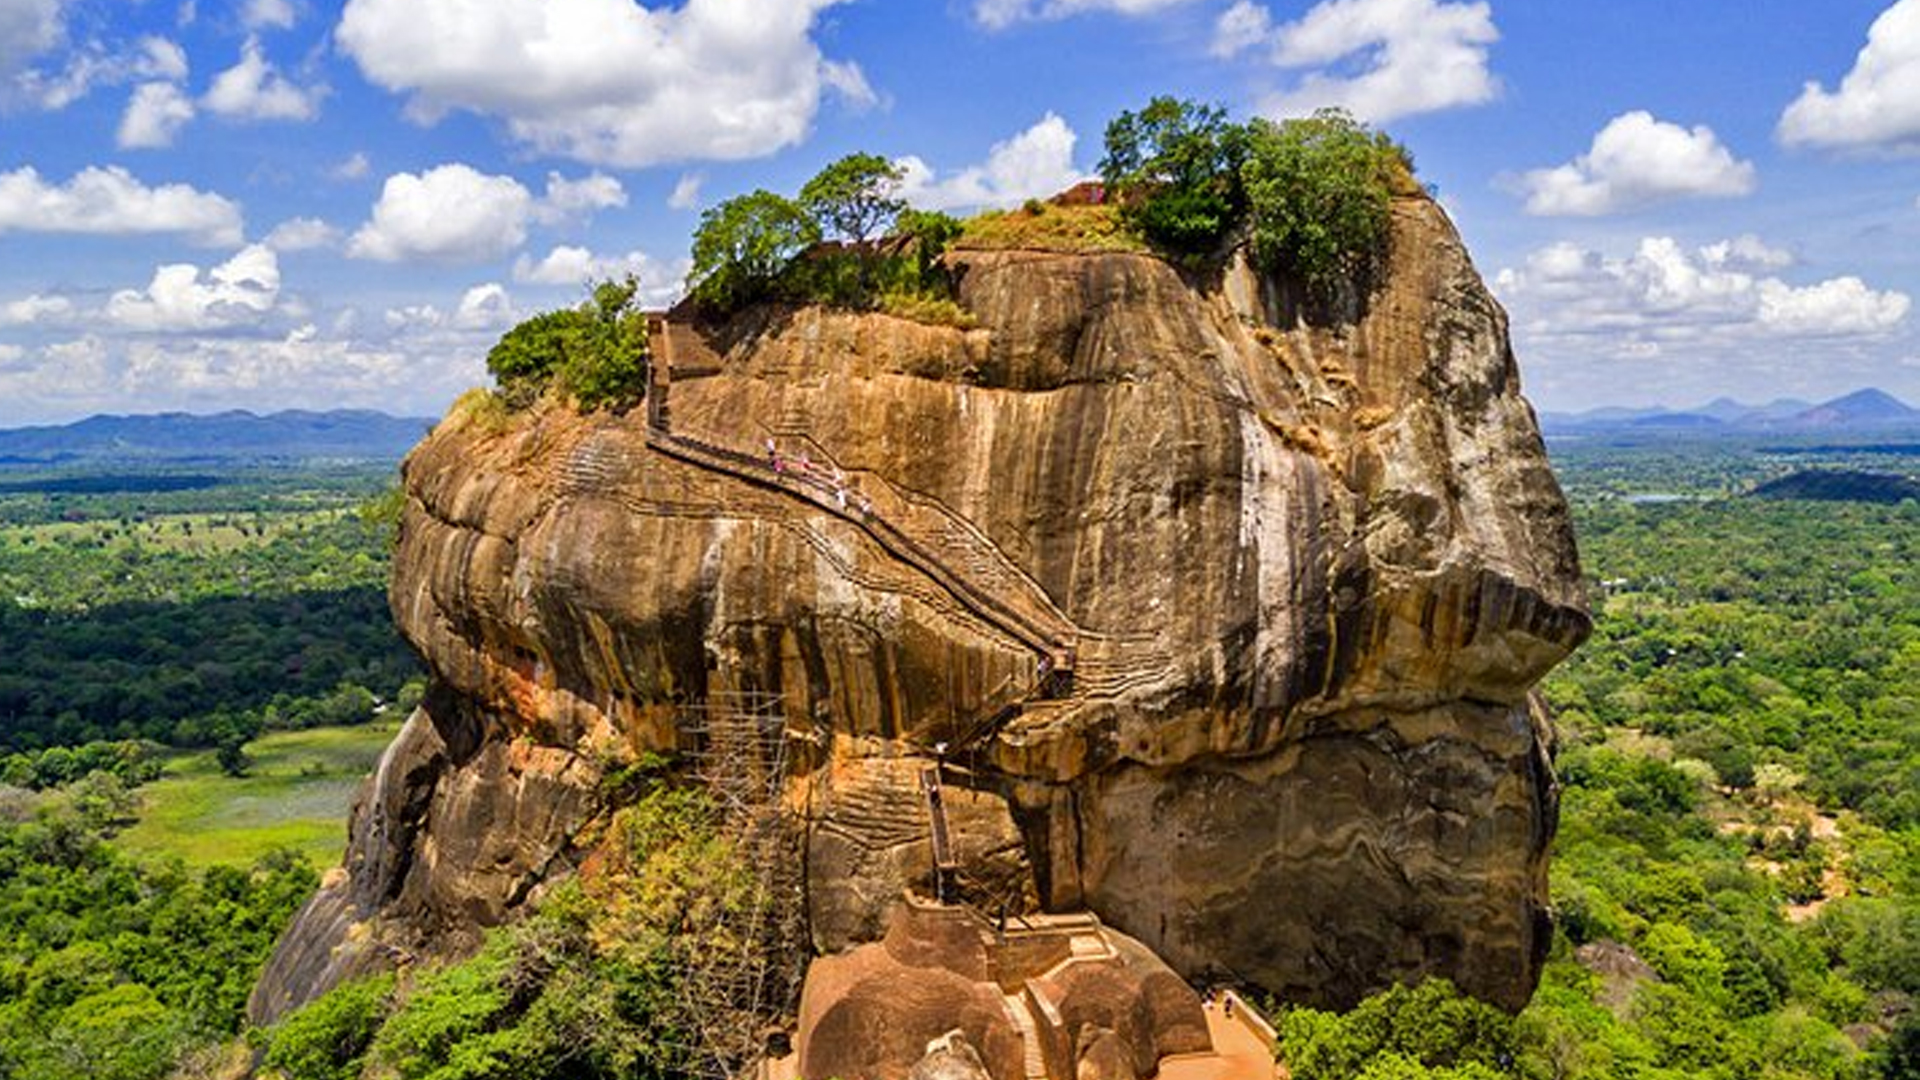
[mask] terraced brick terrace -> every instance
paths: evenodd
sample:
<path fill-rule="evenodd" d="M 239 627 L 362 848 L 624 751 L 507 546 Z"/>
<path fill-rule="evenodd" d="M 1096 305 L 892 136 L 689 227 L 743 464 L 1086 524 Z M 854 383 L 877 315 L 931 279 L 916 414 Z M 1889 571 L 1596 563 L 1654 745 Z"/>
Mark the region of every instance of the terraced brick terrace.
<path fill-rule="evenodd" d="M 1072 1017 L 1081 1014 L 1089 985 L 1102 981 L 1121 982 L 1128 960 L 1126 947 L 1091 913 L 1032 915 L 992 921 L 966 906 L 911 899 L 899 917 L 914 927 L 900 936 L 928 942 L 946 942 L 951 955 L 937 947 L 919 960 L 957 974 L 969 966 L 968 956 L 985 958 L 984 973 L 1022 1045 L 1022 1080 L 1065 1080 L 1074 1076 L 1078 1033 Z M 1193 1049 L 1161 1058 L 1156 1075 L 1166 1080 L 1271 1080 L 1288 1075 L 1275 1061 L 1273 1029 L 1242 1000 L 1230 992 L 1169 1011 L 1164 1001 L 1152 1012 L 1190 1034 Z M 763 1080 L 789 1080 L 797 1075 L 802 1054 L 762 1063 Z"/>

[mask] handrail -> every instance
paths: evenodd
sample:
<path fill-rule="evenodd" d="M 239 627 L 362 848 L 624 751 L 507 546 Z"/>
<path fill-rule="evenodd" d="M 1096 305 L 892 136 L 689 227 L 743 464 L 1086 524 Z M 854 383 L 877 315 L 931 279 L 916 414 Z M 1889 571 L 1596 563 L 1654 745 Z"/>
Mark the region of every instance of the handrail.
<path fill-rule="evenodd" d="M 978 525 L 932 496 L 898 487 L 879 474 L 868 474 L 892 496 L 908 506 L 932 512 L 982 546 L 994 550 L 990 556 L 1027 591 L 1036 594 L 1035 606 L 1048 618 L 1039 623 L 973 583 L 871 506 L 869 499 L 859 516 L 847 514 L 841 503 L 848 491 L 810 474 L 774 470 L 762 458 L 672 430 L 668 398 L 672 379 L 674 328 L 698 332 L 684 323 L 676 323 L 670 311 L 646 313 L 649 341 L 654 347 L 649 366 L 649 396 L 659 396 L 647 409 L 649 443 L 658 435 L 672 444 L 719 458 L 725 471 L 738 474 L 742 465 L 753 471 L 750 478 L 764 480 L 761 469 L 773 473 L 777 485 L 791 492 L 793 483 L 812 488 L 819 496 L 811 500 L 866 527 L 884 546 L 901 549 L 967 606 L 1011 633 L 1029 645 L 1048 656 L 1051 669 L 1072 669 L 1080 630 L 1031 576 L 1010 562 Z M 830 452 L 808 433 L 785 432 L 781 437 L 802 439 L 838 469 Z M 1050 632 L 1044 621 L 1063 623 L 1062 629 Z"/>
<path fill-rule="evenodd" d="M 973 541 L 983 546 L 998 549 L 998 544 L 980 525 L 937 496 L 897 484 L 877 472 L 863 469 L 852 469 L 868 477 L 894 499 L 908 507 L 937 517 L 948 527 L 965 534 Z M 1024 590 L 1033 595 L 1035 605 L 1056 621 L 1072 624 L 1072 620 L 1058 606 L 1031 574 L 999 552 L 994 557 L 1004 572 L 1019 581 Z M 826 465 L 840 470 L 841 464 L 829 449 L 803 429 L 756 424 L 762 430 L 783 442 L 802 442 L 810 455 L 816 455 Z M 1075 625 L 1074 631 L 1076 638 L 1085 631 Z"/>
<path fill-rule="evenodd" d="M 1031 692 L 987 710 L 964 730 L 956 748 L 967 746 L 1019 715 L 1027 702 L 1047 694 L 1055 672 L 1070 672 L 1074 668 L 1079 631 L 1025 572 L 1009 563 L 1008 570 L 1043 597 L 1045 613 L 1068 625 L 1058 634 L 955 571 L 937 554 L 876 512 L 868 499 L 854 492 L 859 501 L 857 512 L 849 506 L 847 488 L 805 472 L 791 472 L 777 467 L 778 458 L 767 459 L 671 429 L 669 399 L 672 374 L 670 316 L 648 314 L 649 341 L 656 346 L 649 365 L 645 444 L 695 466 L 722 472 L 758 485 L 773 487 L 799 497 L 858 526 L 882 546 L 921 571 L 972 612 L 1044 656 L 1040 676 Z M 900 489 L 876 474 L 875 478 L 907 506 L 932 504 L 930 508 L 980 544 L 993 548 L 995 544 L 978 526 L 931 497 Z M 811 436 L 802 435 L 808 443 L 825 451 Z M 996 548 L 993 557 L 1006 561 Z"/>
<path fill-rule="evenodd" d="M 838 507 L 839 491 L 823 480 L 798 474 L 773 471 L 761 458 L 683 434 L 660 429 L 649 429 L 647 443 L 694 463 L 793 493 L 860 526 L 882 544 L 927 574 L 979 615 L 1050 658 L 1055 668 L 1070 670 L 1075 646 L 1071 639 L 1055 639 L 1025 615 L 952 571 L 940 557 L 874 512 L 860 513 Z"/>
<path fill-rule="evenodd" d="M 966 602 L 992 621 L 1013 624 L 1014 635 L 1046 652 L 1070 653 L 1074 645 L 1070 638 L 1055 638 L 1031 618 L 969 582 L 941 558 L 870 507 L 857 514 L 838 505 L 847 490 L 810 474 L 775 470 L 760 457 L 660 426 L 648 429 L 648 443 L 686 452 L 680 455 L 732 474 L 746 474 L 755 480 L 808 496 L 810 501 L 863 526 L 887 547 L 901 549 L 918 563 Z M 1071 666 L 1070 655 L 1053 658 L 1062 668 Z"/>

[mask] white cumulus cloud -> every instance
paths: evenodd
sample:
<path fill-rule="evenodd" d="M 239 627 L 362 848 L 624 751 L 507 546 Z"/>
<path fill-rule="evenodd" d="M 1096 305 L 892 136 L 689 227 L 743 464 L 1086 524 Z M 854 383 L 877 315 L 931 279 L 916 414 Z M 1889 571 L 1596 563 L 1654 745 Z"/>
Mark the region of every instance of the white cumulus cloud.
<path fill-rule="evenodd" d="M 241 15 L 243 25 L 251 30 L 270 28 L 287 29 L 295 25 L 297 14 L 291 0 L 246 0 Z"/>
<path fill-rule="evenodd" d="M 991 29 L 1003 29 L 1019 21 L 1042 19 L 1056 19 L 1089 12 L 1110 12 L 1130 16 L 1138 16 L 1153 13 L 1189 2 L 1189 0 L 975 0 L 973 7 L 974 16 L 979 23 Z"/>
<path fill-rule="evenodd" d="M 356 231 L 346 246 L 349 256 L 380 261 L 474 262 L 503 255 L 524 243 L 531 223 L 551 224 L 591 215 L 595 210 L 625 206 L 628 196 L 618 180 L 597 172 L 576 180 L 550 172 L 544 197 L 538 198 L 513 177 L 484 174 L 463 163 L 451 163 L 416 174 L 402 173 L 388 177 L 369 220 Z"/>
<path fill-rule="evenodd" d="M 590 215 L 597 210 L 625 207 L 629 200 L 623 185 L 617 179 L 597 172 L 577 180 L 569 180 L 556 173 L 548 173 L 546 196 L 539 212 L 548 220 L 561 220 L 572 217 Z"/>
<path fill-rule="evenodd" d="M 66 297 L 35 295 L 0 305 L 0 326 L 21 327 L 62 320 L 74 312 L 74 304 Z"/>
<path fill-rule="evenodd" d="M 371 162 L 366 152 L 356 151 L 329 169 L 327 175 L 338 180 L 353 180 L 365 178 L 371 171 Z"/>
<path fill-rule="evenodd" d="M 196 111 L 190 98 L 175 83 L 156 81 L 141 84 L 135 91 L 123 116 L 117 135 L 117 144 L 124 149 L 157 149 L 171 146 L 181 128 L 193 119 Z"/>
<path fill-rule="evenodd" d="M 1912 300 L 1900 290 L 1875 288 L 1851 274 L 1785 276 L 1793 257 L 1752 235 L 1691 248 L 1670 237 L 1651 236 L 1622 251 L 1606 252 L 1566 242 L 1536 250 L 1519 265 L 1499 271 L 1489 283 L 1511 313 L 1515 350 L 1525 361 L 1534 390 L 1561 407 L 1587 407 L 1657 390 L 1667 400 L 1703 400 L 1733 392 L 1744 397 L 1829 394 L 1837 386 L 1869 384 L 1884 377 L 1889 350 L 1904 341 Z"/>
<path fill-rule="evenodd" d="M 507 290 L 499 283 L 487 283 L 466 289 L 454 312 L 453 325 L 458 328 L 471 329 L 504 328 L 517 321 L 516 309 Z"/>
<path fill-rule="evenodd" d="M 1645 356 L 1696 348 L 1752 348 L 1755 342 L 1776 342 L 1784 338 L 1857 338 L 1884 335 L 1901 326 L 1910 310 L 1911 298 L 1897 290 L 1875 290 L 1853 275 L 1834 277 L 1808 285 L 1794 285 L 1768 272 L 1779 269 L 1790 257 L 1751 236 L 1690 250 L 1668 236 L 1643 238 L 1630 256 L 1612 257 L 1565 242 L 1535 251 L 1520 268 L 1502 270 L 1494 279 L 1494 288 L 1515 310 L 1519 329 L 1536 340 L 1633 351 Z"/>
<path fill-rule="evenodd" d="M 89 95 L 96 87 L 121 85 L 142 80 L 175 81 L 185 80 L 189 65 L 183 47 L 165 38 L 148 35 L 131 42 L 110 43 L 92 38 L 67 51 L 56 68 L 44 69 L 28 67 L 34 56 L 24 53 L 0 57 L 0 77 L 12 71 L 16 90 L 43 109 L 60 110 Z M 23 9 L 37 6 L 34 0 L 0 0 L 0 53 L 8 47 L 7 36 L 8 6 Z M 58 43 L 62 35 L 57 29 L 51 41 Z"/>
<path fill-rule="evenodd" d="M 811 35 L 821 12 L 847 0 L 690 0 L 676 6 L 644 6 L 628 0 L 348 0 L 334 38 L 370 81 L 391 91 L 410 95 L 409 114 L 426 123 L 453 109 L 501 118 L 512 136 L 540 151 L 597 164 L 636 168 L 675 160 L 756 158 L 798 143 L 807 134 L 825 92 L 835 92 L 857 104 L 871 103 L 874 95 L 855 66 L 826 59 Z"/>
<path fill-rule="evenodd" d="M 61 0 L 0 0 L 0 77 L 10 76 L 22 70 L 34 59 L 51 48 L 61 40 L 63 31 Z"/>
<path fill-rule="evenodd" d="M 418 415 L 439 411 L 463 388 L 485 379 L 481 358 L 495 330 L 456 334 L 448 331 L 398 332 L 379 338 L 303 324 L 251 333 L 222 331 L 200 334 L 102 336 L 97 333 L 18 352 L 13 362 L 0 365 L 0 398 L 34 403 L 48 420 L 93 412 L 126 409 L 128 401 L 138 401 L 142 410 L 241 408 L 276 409 L 290 402 L 322 401 L 342 406 L 372 407 Z"/>
<path fill-rule="evenodd" d="M 1047 198 L 1087 178 L 1072 162 L 1077 135 L 1062 118 L 1050 112 L 1030 128 L 992 147 L 984 163 L 967 167 L 941 179 L 927 162 L 916 156 L 901 157 L 896 163 L 905 173 L 901 192 L 910 203 L 932 209 L 1012 206 L 1030 198 Z"/>
<path fill-rule="evenodd" d="M 1231 57 L 1251 51 L 1276 68 L 1307 71 L 1295 86 L 1266 97 L 1261 110 L 1275 116 L 1304 114 L 1323 107 L 1341 107 L 1368 121 L 1383 123 L 1400 117 L 1485 103 L 1499 94 L 1499 84 L 1489 67 L 1489 49 L 1499 38 L 1489 3 L 1446 0 L 1324 0 L 1295 21 L 1275 26 L 1270 9 L 1248 0 L 1238 0 L 1216 20 L 1213 47 L 1216 56 Z"/>
<path fill-rule="evenodd" d="M 1593 216 L 1632 210 L 1679 198 L 1740 196 L 1755 189 L 1755 168 L 1750 162 L 1737 160 L 1708 126 L 1685 127 L 1659 120 L 1646 111 L 1635 110 L 1615 117 L 1596 134 L 1589 150 L 1566 165 L 1526 172 L 1518 181 L 1519 190 L 1526 195 L 1526 212 L 1544 216 Z"/>
<path fill-rule="evenodd" d="M 1784 110 L 1777 127 L 1777 136 L 1785 145 L 1836 148 L 1879 148 L 1910 152 L 1920 151 L 1920 0 L 1897 0 L 1876 19 L 1869 30 L 1868 41 L 1837 88 L 1830 91 L 1817 81 L 1807 82 L 1800 96 Z"/>
<path fill-rule="evenodd" d="M 517 282 L 559 286 L 577 286 L 594 279 L 616 277 L 643 267 L 648 260 L 638 251 L 624 256 L 601 256 L 584 247 L 569 245 L 557 245 L 538 262 L 523 254 L 516 260 L 513 275 Z"/>
<path fill-rule="evenodd" d="M 367 223 L 350 238 L 347 250 L 352 257 L 384 261 L 478 261 L 502 255 L 520 246 L 526 238 L 526 227 L 536 201 L 525 187 L 510 177 L 483 174 L 464 164 L 446 164 L 418 174 L 400 173 L 389 177 Z"/>
<path fill-rule="evenodd" d="M 123 58 L 110 55 L 95 43 L 70 52 L 64 59 L 64 65 L 56 69 L 30 69 L 17 75 L 17 84 L 40 108 L 51 111 L 61 110 L 89 95 L 96 86 L 123 81 L 130 71 Z"/>
<path fill-rule="evenodd" d="M 620 255 L 598 254 L 585 247 L 558 244 L 538 261 L 524 254 L 516 260 L 513 275 L 515 281 L 530 284 L 576 288 L 595 281 L 624 279 L 630 276 L 637 282 L 639 299 L 648 307 L 663 306 L 677 299 L 683 291 L 688 264 L 686 259 L 664 264 L 637 250 Z"/>
<path fill-rule="evenodd" d="M 690 172 L 684 174 L 678 179 L 667 200 L 668 207 L 677 210 L 692 210 L 698 206 L 705 179 L 704 173 Z"/>
<path fill-rule="evenodd" d="M 263 242 L 268 247 L 278 252 L 296 252 L 331 247 L 341 240 L 340 231 L 322 220 L 306 217 L 295 217 L 283 221 L 270 232 Z"/>
<path fill-rule="evenodd" d="M 471 331 L 506 328 L 518 321 L 517 310 L 508 291 L 498 283 L 488 282 L 468 288 L 450 312 L 434 304 L 411 305 L 386 310 L 384 318 L 388 327 L 401 330 L 424 331 L 448 330 L 457 331 Z"/>
<path fill-rule="evenodd" d="M 176 81 L 185 80 L 189 73 L 189 65 L 186 53 L 178 43 L 155 36 L 148 36 L 140 40 L 138 58 L 133 65 L 133 74 L 139 78 Z"/>
<path fill-rule="evenodd" d="M 178 234 L 212 246 L 239 244 L 244 231 L 240 207 L 220 195 L 200 191 L 185 184 L 166 184 L 149 188 L 121 167 L 87 167 L 63 185 L 48 184 L 31 166 L 0 174 L 0 235 L 10 231 L 107 235 Z"/>
<path fill-rule="evenodd" d="M 258 40 L 250 37 L 243 46 L 241 58 L 235 65 L 219 74 L 203 98 L 203 103 L 209 111 L 230 119 L 253 121 L 281 120 L 302 121 L 313 119 L 319 112 L 319 101 L 325 94 L 321 88 L 301 88 L 288 81 L 266 58 Z"/>
<path fill-rule="evenodd" d="M 1249 0 L 1236 0 L 1231 6 L 1216 18 L 1211 51 L 1215 56 L 1226 59 L 1256 47 L 1270 38 L 1273 26 L 1271 13 L 1264 7 Z"/>
<path fill-rule="evenodd" d="M 1859 278 L 1851 275 L 1830 279 L 1808 287 L 1794 288 L 1776 280 L 1763 280 L 1759 286 L 1759 318 L 1762 325 L 1784 334 L 1799 336 L 1838 336 L 1883 334 L 1900 325 L 1910 308 L 1910 298 L 1897 291 L 1875 291 Z"/>
<path fill-rule="evenodd" d="M 173 264 L 159 267 L 145 290 L 121 290 L 108 299 L 104 314 L 111 323 L 126 329 L 145 332 L 201 331 L 254 322 L 273 310 L 280 293 L 281 277 L 276 254 L 263 244 L 246 246 L 227 261 L 205 270 L 192 264 Z"/>
<path fill-rule="evenodd" d="M 1771 246 L 1754 234 L 1748 233 L 1734 238 L 1703 246 L 1699 250 L 1699 254 L 1708 265 L 1737 270 L 1758 271 L 1779 270 L 1793 265 L 1797 261 L 1791 252 Z"/>

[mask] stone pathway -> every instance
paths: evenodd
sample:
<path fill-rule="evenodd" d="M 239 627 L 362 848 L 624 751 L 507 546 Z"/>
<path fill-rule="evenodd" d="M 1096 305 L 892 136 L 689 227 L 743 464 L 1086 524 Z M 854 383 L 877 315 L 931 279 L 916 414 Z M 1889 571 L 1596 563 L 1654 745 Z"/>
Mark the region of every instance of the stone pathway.
<path fill-rule="evenodd" d="M 1227 1017 L 1220 999 L 1203 1005 L 1214 1049 L 1212 1054 L 1176 1055 L 1161 1061 L 1158 1080 L 1285 1080 L 1291 1075 L 1276 1061 L 1269 1041 L 1237 1003 L 1234 1017 Z"/>

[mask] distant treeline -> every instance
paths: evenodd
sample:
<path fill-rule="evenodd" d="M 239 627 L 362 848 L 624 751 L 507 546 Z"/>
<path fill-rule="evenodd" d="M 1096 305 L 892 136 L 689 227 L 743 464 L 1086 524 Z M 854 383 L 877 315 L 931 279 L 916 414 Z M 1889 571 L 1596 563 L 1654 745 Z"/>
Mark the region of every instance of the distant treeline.
<path fill-rule="evenodd" d="M 1901 475 L 1849 469 L 1823 469 L 1804 469 L 1759 485 L 1751 492 L 1754 497 L 1779 500 L 1840 501 L 1879 503 L 1895 503 L 1911 499 L 1920 499 L 1920 482 Z"/>
<path fill-rule="evenodd" d="M 118 468 L 110 472 L 90 474 L 78 469 L 37 469 L 0 472 L 0 526 L 41 524 L 62 521 L 119 519 L 142 520 L 157 515 L 198 513 L 259 514 L 330 507 L 345 509 L 377 493 L 392 482 L 392 469 L 360 465 L 295 470 L 262 466 L 214 471 Z"/>
<path fill-rule="evenodd" d="M 1759 453 L 1789 456 L 1822 456 L 1864 454 L 1877 454 L 1895 456 L 1920 456 L 1920 443 L 1863 443 L 1859 444 L 1827 444 L 1807 446 L 1795 445 L 1763 446 L 1758 448 Z"/>
<path fill-rule="evenodd" d="M 143 474 L 94 474 L 43 478 L 15 481 L 0 481 L 0 494 L 137 494 L 204 490 L 225 483 L 220 477 L 201 474 L 178 474 L 147 473 Z"/>
<path fill-rule="evenodd" d="M 277 699 L 326 699 L 344 684 L 363 688 L 371 696 L 393 701 L 403 684 L 418 674 L 417 662 L 392 627 L 382 589 L 362 587 L 265 597 L 211 597 L 188 603 L 131 603 L 110 605 L 83 613 L 51 612 L 0 605 L 0 635 L 12 654 L 0 677 L 0 750 L 29 750 L 101 740 L 144 738 L 176 745 L 214 745 L 223 727 L 206 719 L 220 714 L 259 713 Z"/>

